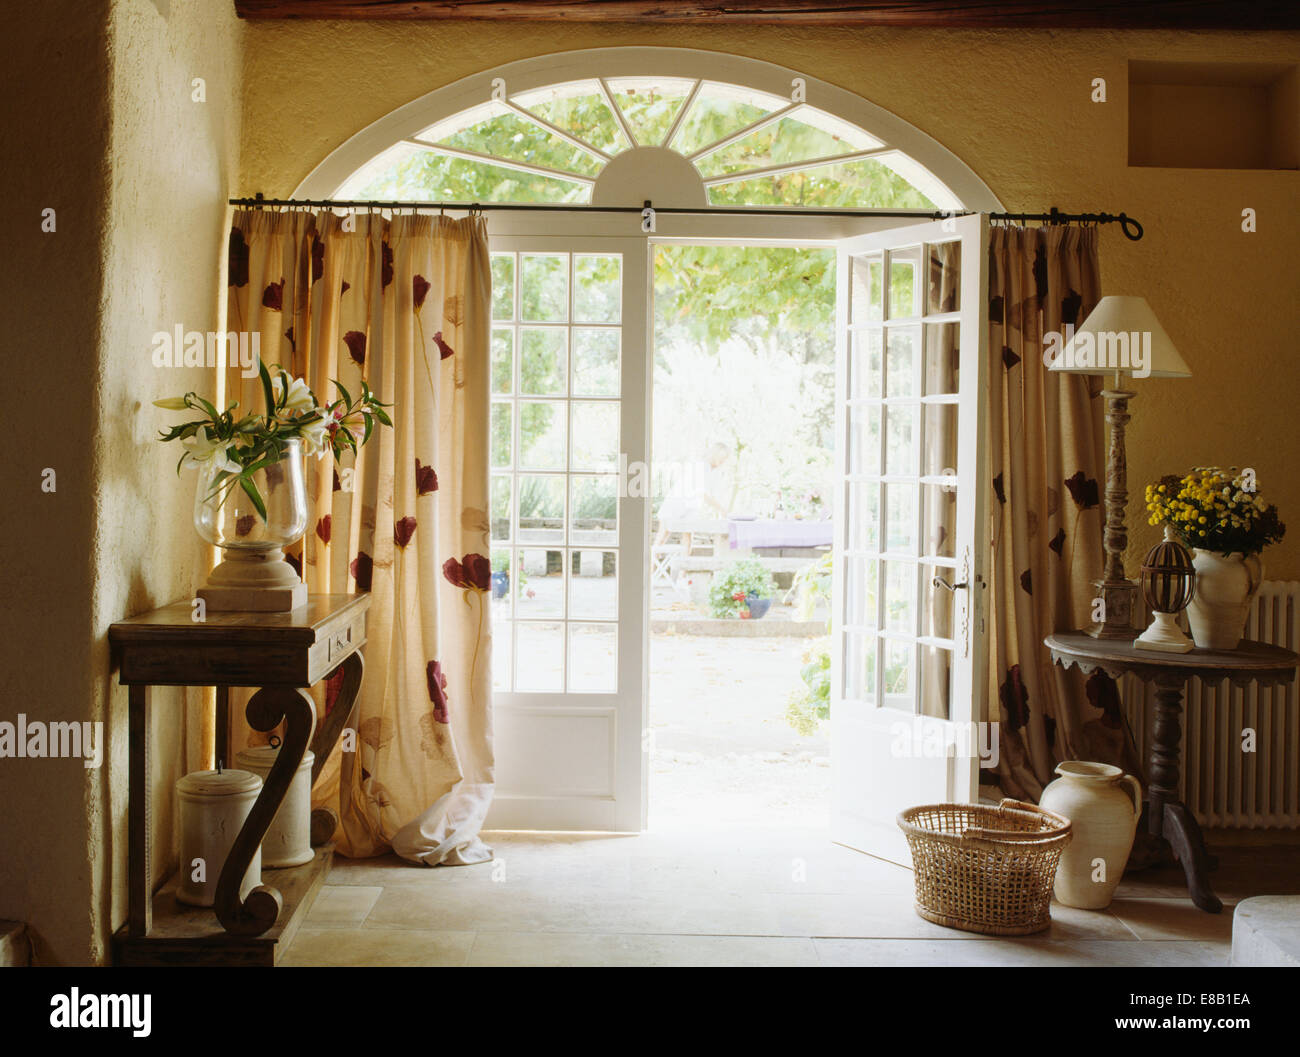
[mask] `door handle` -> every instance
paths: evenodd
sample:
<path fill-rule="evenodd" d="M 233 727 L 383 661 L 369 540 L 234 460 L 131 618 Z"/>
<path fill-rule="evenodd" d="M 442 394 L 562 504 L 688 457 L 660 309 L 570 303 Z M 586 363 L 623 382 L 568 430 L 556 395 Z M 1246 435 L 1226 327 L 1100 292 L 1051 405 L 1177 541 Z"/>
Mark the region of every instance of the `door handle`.
<path fill-rule="evenodd" d="M 938 575 L 932 578 L 932 585 L 937 588 L 943 588 L 955 594 L 955 590 L 969 588 L 969 583 L 964 581 L 956 584 L 952 584 Z"/>

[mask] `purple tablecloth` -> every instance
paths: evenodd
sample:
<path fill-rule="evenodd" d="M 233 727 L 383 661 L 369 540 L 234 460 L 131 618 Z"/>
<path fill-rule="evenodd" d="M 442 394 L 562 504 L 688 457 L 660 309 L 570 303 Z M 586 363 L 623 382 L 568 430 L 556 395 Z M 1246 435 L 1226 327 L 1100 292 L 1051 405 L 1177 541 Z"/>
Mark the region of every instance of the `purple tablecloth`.
<path fill-rule="evenodd" d="M 812 547 L 832 544 L 833 538 L 833 523 L 829 520 L 785 520 L 760 519 L 756 520 L 730 520 L 728 527 L 730 549 L 743 549 L 791 547 Z"/>

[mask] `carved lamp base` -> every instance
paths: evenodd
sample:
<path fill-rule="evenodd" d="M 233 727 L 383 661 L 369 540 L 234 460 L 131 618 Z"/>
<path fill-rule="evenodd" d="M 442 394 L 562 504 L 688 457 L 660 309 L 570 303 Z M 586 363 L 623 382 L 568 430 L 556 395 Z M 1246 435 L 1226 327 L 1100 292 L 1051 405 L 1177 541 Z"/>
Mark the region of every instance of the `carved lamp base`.
<path fill-rule="evenodd" d="M 1093 582 L 1097 593 L 1096 598 L 1102 601 L 1102 621 L 1093 624 L 1086 633 L 1095 638 L 1132 640 L 1140 630 L 1132 625 L 1139 585 L 1129 580 L 1108 579 Z"/>

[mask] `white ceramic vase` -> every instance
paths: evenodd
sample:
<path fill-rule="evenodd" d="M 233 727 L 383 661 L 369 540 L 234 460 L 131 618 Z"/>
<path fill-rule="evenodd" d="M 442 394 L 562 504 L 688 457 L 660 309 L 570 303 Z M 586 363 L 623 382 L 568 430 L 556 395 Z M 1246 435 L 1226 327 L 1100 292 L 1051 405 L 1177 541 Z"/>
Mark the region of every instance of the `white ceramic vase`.
<path fill-rule="evenodd" d="M 1142 809 L 1142 791 L 1137 779 L 1113 765 L 1081 761 L 1064 761 L 1056 767 L 1057 779 L 1047 786 L 1040 799 L 1040 806 L 1069 818 L 1072 823 L 1073 839 L 1062 853 L 1056 874 L 1054 890 L 1057 901 L 1068 906 L 1087 909 L 1102 909 L 1109 905 L 1122 875 L 1134 840 L 1137 822 Z"/>
<path fill-rule="evenodd" d="M 1194 594 L 1187 611 L 1190 629 L 1196 646 L 1203 649 L 1235 650 L 1243 636 L 1250 607 L 1262 581 L 1263 571 L 1260 558 L 1255 555 L 1244 557 L 1239 553 L 1225 554 L 1196 548 L 1193 552 L 1193 566 L 1196 573 Z"/>

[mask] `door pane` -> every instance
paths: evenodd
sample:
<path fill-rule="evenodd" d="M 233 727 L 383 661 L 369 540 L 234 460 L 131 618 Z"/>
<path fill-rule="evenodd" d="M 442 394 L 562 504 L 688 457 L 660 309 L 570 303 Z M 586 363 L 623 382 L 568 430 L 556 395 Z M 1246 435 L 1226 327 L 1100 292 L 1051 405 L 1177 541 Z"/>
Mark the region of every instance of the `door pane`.
<path fill-rule="evenodd" d="M 916 648 L 914 643 L 886 639 L 883 644 L 884 673 L 882 707 L 914 713 L 915 709 L 913 691 L 915 680 L 914 669 Z"/>
<path fill-rule="evenodd" d="M 492 331 L 492 372 L 491 387 L 494 394 L 510 394 L 513 390 L 514 346 L 515 329 L 511 327 L 495 327 Z"/>
<path fill-rule="evenodd" d="M 522 319 L 527 322 L 565 322 L 568 318 L 568 255 L 533 255 L 523 254 L 521 258 L 521 299 Z"/>
<path fill-rule="evenodd" d="M 910 562 L 884 562 L 885 596 L 885 627 L 892 631 L 914 635 L 916 628 L 916 587 L 917 567 Z"/>
<path fill-rule="evenodd" d="M 877 585 L 879 562 L 873 559 L 858 557 L 845 558 L 844 594 L 844 619 L 846 624 L 863 627 L 876 627 L 878 622 Z"/>
<path fill-rule="evenodd" d="M 547 396 L 562 396 L 566 394 L 567 379 L 567 329 L 562 327 L 531 328 L 527 327 L 521 329 L 520 392 L 524 395 Z"/>
<path fill-rule="evenodd" d="M 931 313 L 942 313 L 960 311 L 960 242 L 953 241 L 944 243 L 932 244 L 928 247 L 929 263 L 927 281 L 927 299 L 926 312 Z"/>
<path fill-rule="evenodd" d="M 956 476 L 959 463 L 958 432 L 958 408 L 956 404 L 928 404 L 924 406 L 924 440 L 921 473 L 928 476 Z"/>
<path fill-rule="evenodd" d="M 951 639 L 953 627 L 952 621 L 955 598 L 953 592 L 935 584 L 936 577 L 950 584 L 957 583 L 954 569 L 923 564 L 921 577 L 922 617 L 921 635 L 929 637 Z"/>
<path fill-rule="evenodd" d="M 909 318 L 921 315 L 921 286 L 917 274 L 920 258 L 920 247 L 910 247 L 892 251 L 889 255 L 889 319 Z"/>
<path fill-rule="evenodd" d="M 565 539 L 564 510 L 565 478 L 559 475 L 520 475 L 518 479 L 518 539 L 520 543 L 539 543 L 562 544 Z"/>
<path fill-rule="evenodd" d="M 879 474 L 881 470 L 881 421 L 883 409 L 879 406 L 861 405 L 851 405 L 848 409 L 849 430 L 848 471 L 853 474 Z"/>
<path fill-rule="evenodd" d="M 618 617 L 617 555 L 614 551 L 594 549 L 575 549 L 570 552 L 569 619 L 614 620 Z"/>
<path fill-rule="evenodd" d="M 883 262 L 880 256 L 853 258 L 851 266 L 851 299 L 850 324 L 859 324 L 869 321 L 880 321 L 883 317 Z"/>
<path fill-rule="evenodd" d="M 614 256 L 591 256 L 577 255 L 574 260 L 575 281 L 574 304 L 574 321 L 580 323 L 619 323 L 621 316 L 621 258 Z"/>
<path fill-rule="evenodd" d="M 924 395 L 955 394 L 959 391 L 959 370 L 960 354 L 958 342 L 959 324 L 954 322 L 925 325 Z"/>
<path fill-rule="evenodd" d="M 954 557 L 954 545 L 956 526 L 957 494 L 955 486 L 925 485 L 921 489 L 924 507 L 921 548 L 924 555 L 938 557 Z"/>
<path fill-rule="evenodd" d="M 886 395 L 891 397 L 920 395 L 916 393 L 916 361 L 920 336 L 920 327 L 889 327 L 887 340 L 888 350 L 886 369 Z"/>
<path fill-rule="evenodd" d="M 563 690 L 563 666 L 565 654 L 564 623 L 520 622 L 516 624 L 517 676 L 517 688 L 524 691 L 557 692 Z"/>
<path fill-rule="evenodd" d="M 916 427 L 918 415 L 918 405 L 890 405 L 885 408 L 886 422 L 885 473 L 895 475 L 915 475 L 917 471 L 916 458 Z"/>
<path fill-rule="evenodd" d="M 884 487 L 886 511 L 886 551 L 896 554 L 915 554 L 917 535 L 917 509 L 918 485 L 909 484 L 889 484 Z"/>
<path fill-rule="evenodd" d="M 848 486 L 848 492 L 846 545 L 850 550 L 874 552 L 879 549 L 879 497 L 880 485 L 873 483 L 861 483 Z"/>
<path fill-rule="evenodd" d="M 513 405 L 508 402 L 492 402 L 491 410 L 490 465 L 495 468 L 510 468 L 512 461 L 513 439 Z"/>
<path fill-rule="evenodd" d="M 848 391 L 850 399 L 879 398 L 882 394 L 881 386 L 882 370 L 882 329 L 874 328 L 853 331 L 851 335 L 852 345 L 848 367 L 849 377 Z"/>
<path fill-rule="evenodd" d="M 952 654 L 950 650 L 922 644 L 919 651 L 920 683 L 920 714 L 948 720 L 951 713 L 951 694 Z"/>
<path fill-rule="evenodd" d="M 880 641 L 875 633 L 851 631 L 844 633 L 843 645 L 844 667 L 844 698 L 849 701 L 860 701 L 868 705 L 874 705 L 876 689 L 876 656 Z"/>
<path fill-rule="evenodd" d="M 582 692 L 617 692 L 617 624 L 600 624 L 570 623 L 569 628 L 569 689 Z"/>
<path fill-rule="evenodd" d="M 515 579 L 515 616 L 521 620 L 555 617 L 563 617 L 565 613 L 563 551 L 538 548 L 519 549 L 521 569 Z"/>
<path fill-rule="evenodd" d="M 568 406 L 564 401 L 520 401 L 518 405 L 520 417 L 520 439 L 519 468 L 543 470 L 565 470 L 566 461 L 567 419 Z"/>
<path fill-rule="evenodd" d="M 514 319 L 515 289 L 515 259 L 513 254 L 494 254 L 491 258 L 492 288 L 492 319 L 509 321 Z"/>
<path fill-rule="evenodd" d="M 612 328 L 574 328 L 573 333 L 573 396 L 618 396 L 620 388 L 620 331 Z"/>
<path fill-rule="evenodd" d="M 615 471 L 618 467 L 619 441 L 619 404 L 610 402 L 594 403 L 576 401 L 571 404 L 573 416 L 573 450 L 570 467 L 575 470 L 594 470 Z"/>
<path fill-rule="evenodd" d="M 589 476 L 570 476 L 571 501 L 570 506 L 570 542 L 575 544 L 616 545 L 618 528 L 618 500 L 619 478 L 613 475 Z"/>

